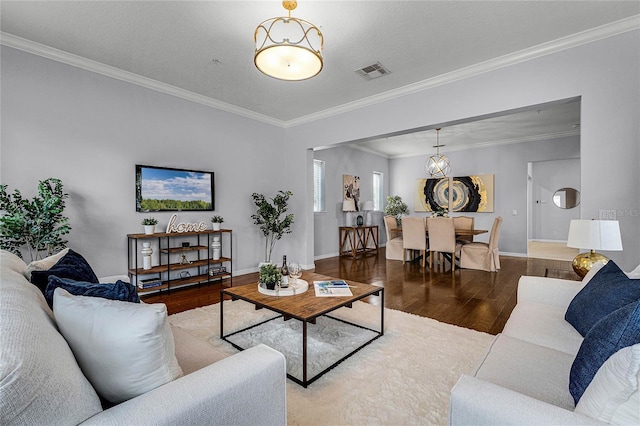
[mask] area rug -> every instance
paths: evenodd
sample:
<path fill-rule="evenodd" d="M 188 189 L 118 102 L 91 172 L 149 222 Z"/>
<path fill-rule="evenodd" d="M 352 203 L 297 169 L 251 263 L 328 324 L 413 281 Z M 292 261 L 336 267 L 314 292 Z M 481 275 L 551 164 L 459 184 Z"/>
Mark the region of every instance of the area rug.
<path fill-rule="evenodd" d="M 495 336 L 386 308 L 384 335 L 371 343 L 321 377 L 306 389 L 291 381 L 287 380 L 287 403 L 288 425 L 349 425 L 396 424 L 446 425 L 448 416 L 450 390 L 462 374 L 471 372 L 488 349 Z M 171 323 L 231 355 L 238 352 L 233 346 L 219 338 L 219 303 L 170 316 Z M 225 333 L 271 318 L 274 314 L 264 309 L 256 311 L 252 305 L 241 301 L 224 301 Z M 351 309 L 345 308 L 336 311 L 336 316 L 377 330 L 380 318 L 380 307 L 357 301 Z M 280 348 L 288 358 L 288 370 L 295 361 L 289 361 L 300 346 L 300 340 L 284 344 L 295 329 L 296 320 L 284 321 L 278 319 L 268 322 L 274 329 L 265 334 L 279 335 Z M 337 332 L 315 334 L 309 345 L 315 351 L 324 349 L 330 352 L 333 341 L 353 339 L 356 346 L 361 337 Z M 260 333 L 252 333 L 246 342 L 258 342 Z"/>
<path fill-rule="evenodd" d="M 528 257 L 535 258 L 553 260 L 572 261 L 579 251 L 579 249 L 567 247 L 565 242 L 556 242 L 542 241 L 528 240 Z"/>

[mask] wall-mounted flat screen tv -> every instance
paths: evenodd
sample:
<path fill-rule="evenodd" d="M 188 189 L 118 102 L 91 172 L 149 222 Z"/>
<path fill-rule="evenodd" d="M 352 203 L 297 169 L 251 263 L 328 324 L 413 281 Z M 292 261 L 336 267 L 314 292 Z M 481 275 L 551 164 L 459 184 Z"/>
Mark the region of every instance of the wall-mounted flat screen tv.
<path fill-rule="evenodd" d="M 170 168 L 141 165 L 136 165 L 136 211 L 141 212 L 164 211 L 214 211 L 214 173 L 212 172 Z"/>

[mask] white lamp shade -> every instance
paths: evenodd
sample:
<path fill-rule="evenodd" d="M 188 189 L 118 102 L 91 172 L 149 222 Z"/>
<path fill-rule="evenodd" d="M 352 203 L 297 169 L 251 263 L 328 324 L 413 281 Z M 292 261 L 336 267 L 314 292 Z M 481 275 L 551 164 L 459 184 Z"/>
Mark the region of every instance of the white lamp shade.
<path fill-rule="evenodd" d="M 622 250 L 621 236 L 618 221 L 608 220 L 571 220 L 570 225 L 567 246 L 575 248 L 582 248 L 591 250 L 618 251 Z"/>
<path fill-rule="evenodd" d="M 364 201 L 362 205 L 362 210 L 365 211 L 369 211 L 374 210 L 373 200 L 368 200 L 366 201 Z"/>
<path fill-rule="evenodd" d="M 343 209 L 341 209 L 345 212 L 351 212 L 356 211 L 354 199 L 347 199 L 343 201 Z"/>

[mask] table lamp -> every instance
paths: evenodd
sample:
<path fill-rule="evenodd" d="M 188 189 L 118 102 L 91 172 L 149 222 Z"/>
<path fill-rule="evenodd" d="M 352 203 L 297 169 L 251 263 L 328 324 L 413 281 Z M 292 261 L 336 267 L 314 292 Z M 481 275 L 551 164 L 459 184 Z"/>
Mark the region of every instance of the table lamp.
<path fill-rule="evenodd" d="M 570 225 L 567 246 L 574 248 L 585 248 L 591 251 L 578 254 L 573 260 L 572 265 L 574 270 L 580 277 L 584 277 L 595 263 L 600 261 L 606 263 L 610 260 L 605 256 L 596 252 L 596 250 L 615 251 L 621 251 L 622 247 L 621 236 L 618 221 L 610 220 L 571 220 Z"/>
<path fill-rule="evenodd" d="M 348 227 L 352 227 L 353 226 L 353 222 L 352 211 L 356 211 L 354 199 L 349 198 L 351 199 L 345 199 L 343 202 L 343 212 L 347 212 L 346 213 L 345 225 Z"/>
<path fill-rule="evenodd" d="M 371 215 L 370 211 L 374 210 L 374 205 L 372 200 L 368 200 L 363 202 L 362 206 L 362 210 L 366 212 L 366 225 L 369 226 L 372 224 Z"/>

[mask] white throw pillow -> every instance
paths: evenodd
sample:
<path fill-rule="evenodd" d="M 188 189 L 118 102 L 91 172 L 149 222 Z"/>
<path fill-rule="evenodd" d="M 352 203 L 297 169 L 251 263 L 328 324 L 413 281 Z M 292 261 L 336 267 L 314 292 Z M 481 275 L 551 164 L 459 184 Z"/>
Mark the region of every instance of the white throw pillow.
<path fill-rule="evenodd" d="M 182 371 L 176 359 L 174 341 L 168 320 L 166 306 L 162 304 L 142 304 L 104 299 L 96 297 L 75 296 L 59 287 L 54 293 L 53 310 L 58 327 L 70 346 L 83 372 L 99 394 L 111 403 L 119 403 L 142 394 L 171 381 L 182 375 Z"/>
<path fill-rule="evenodd" d="M 34 261 L 28 264 L 24 272 L 25 277 L 30 281 L 31 279 L 31 273 L 34 271 L 45 271 L 50 269 L 63 257 L 68 253 L 69 249 L 70 248 L 66 248 L 55 254 L 40 260 Z"/>
<path fill-rule="evenodd" d="M 620 350 L 611 356 L 600 368 L 580 399 L 575 409 L 576 412 L 595 418 L 606 423 L 615 424 L 640 424 L 640 401 L 639 397 L 640 367 L 640 344 L 636 344 Z"/>

